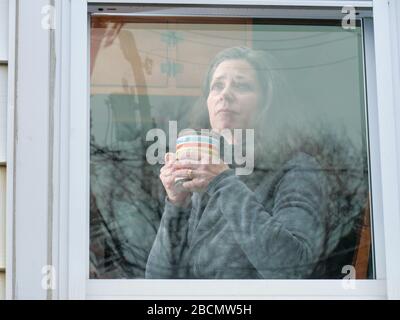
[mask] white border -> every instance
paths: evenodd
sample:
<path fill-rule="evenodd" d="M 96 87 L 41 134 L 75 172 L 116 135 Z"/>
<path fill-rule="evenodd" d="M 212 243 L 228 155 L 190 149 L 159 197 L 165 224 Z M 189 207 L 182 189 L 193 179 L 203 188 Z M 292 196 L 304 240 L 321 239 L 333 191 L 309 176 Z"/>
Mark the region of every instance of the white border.
<path fill-rule="evenodd" d="M 345 6 L 364 7 L 372 7 L 373 0 L 344 1 L 328 0 L 221 0 L 217 1 L 209 0 L 197 0 L 193 1 L 181 0 L 155 0 L 157 1 L 145 0 L 134 1 L 130 0 L 87 0 L 88 3 L 121 4 L 153 4 L 176 4 L 174 5 L 186 4 L 195 5 L 199 4 L 204 5 L 246 5 L 251 6 L 256 5 L 287 6 L 296 6 L 319 7 L 341 7 Z"/>
<path fill-rule="evenodd" d="M 69 149 L 70 101 L 70 58 L 71 42 L 69 37 L 71 20 L 69 3 L 65 1 L 56 1 L 56 21 L 57 25 L 56 32 L 56 50 L 58 57 L 56 67 L 56 85 L 55 89 L 54 132 L 54 169 L 53 173 L 55 181 L 59 181 L 59 184 L 54 183 L 54 213 L 53 226 L 54 230 L 53 235 L 53 260 L 54 266 L 60 275 L 57 279 L 57 289 L 53 297 L 55 299 L 68 299 L 68 276 L 63 276 L 68 274 L 68 245 L 69 191 L 69 158 L 68 160 Z"/>
<path fill-rule="evenodd" d="M 70 136 L 69 171 L 69 189 L 68 242 L 68 269 L 66 274 L 68 286 L 66 298 L 74 299 L 93 298 L 143 298 L 144 296 L 167 299 L 173 296 L 187 299 L 208 296 L 213 296 L 217 293 L 230 298 L 256 297 L 260 298 L 287 297 L 309 298 L 328 297 L 359 298 L 386 298 L 386 281 L 373 280 L 357 281 L 355 291 L 344 291 L 341 280 L 299 280 L 295 282 L 286 280 L 241 281 L 227 282 L 223 283 L 219 280 L 198 282 L 187 280 L 176 281 L 120 280 L 88 280 L 88 233 L 89 227 L 88 223 L 89 203 L 88 193 L 89 183 L 89 173 L 88 166 L 89 162 L 88 147 L 89 130 L 88 119 L 88 93 L 87 73 L 88 61 L 87 57 L 88 49 L 87 33 L 81 31 L 87 29 L 87 3 L 83 1 L 71 1 L 71 51 L 70 104 L 70 110 L 71 114 L 69 132 L 64 132 L 62 136 Z M 387 173 L 396 166 L 396 159 L 389 160 L 381 157 L 382 169 L 382 174 L 386 174 L 382 179 L 384 190 L 391 187 L 392 180 L 388 181 Z M 380 117 L 380 143 L 385 142 L 384 148 L 392 147 L 394 137 L 392 130 L 387 130 Z M 385 212 L 391 212 L 397 200 L 391 191 L 384 196 Z M 295 1 L 266 1 L 262 3 L 285 5 L 293 5 Z M 380 115 L 394 119 L 389 107 L 389 112 L 380 110 Z M 387 265 L 391 264 L 391 277 L 395 274 L 394 269 L 397 265 L 387 259 Z M 382 69 L 377 68 L 377 78 L 388 81 L 387 77 L 382 77 Z M 329 1 L 331 5 L 337 6 L 344 3 L 338 1 Z M 323 3 L 326 7 L 328 2 L 319 1 L 313 1 L 313 5 Z M 62 185 L 68 184 L 64 176 Z M 380 105 L 380 109 L 385 108 L 386 104 Z M 305 5 L 311 1 L 301 1 Z M 382 95 L 382 91 L 378 90 L 378 94 Z M 380 44 L 379 39 L 375 45 Z M 383 170 L 384 165 L 389 166 Z M 382 37 L 389 36 L 385 33 Z M 385 228 L 387 222 L 385 217 Z M 301 4 L 296 0 L 297 5 Z M 365 5 L 370 4 L 369 0 Z"/>
<path fill-rule="evenodd" d="M 376 69 L 377 85 L 378 114 L 380 134 L 379 136 L 380 144 L 382 195 L 384 218 L 387 289 L 389 299 L 400 299 L 400 255 L 399 251 L 400 239 L 400 215 L 398 170 L 399 158 L 396 140 L 397 135 L 396 128 L 396 121 L 395 100 L 393 82 L 394 78 L 393 59 L 400 59 L 392 56 L 392 40 L 395 44 L 398 39 L 391 39 L 390 16 L 390 0 L 374 0 L 374 14 Z"/>
<path fill-rule="evenodd" d="M 88 19 L 86 2 L 73 0 L 71 4 L 71 48 L 70 105 L 69 148 L 69 197 L 68 246 L 68 271 L 70 275 L 68 283 L 68 299 L 84 299 L 86 292 L 86 280 L 89 274 L 89 244 L 88 240 L 89 234 L 89 134 L 90 127 L 89 122 L 89 110 L 88 61 Z"/>
<path fill-rule="evenodd" d="M 373 250 L 372 252 L 375 268 L 376 279 L 386 279 L 385 245 L 384 239 L 382 192 L 381 187 L 381 179 L 380 170 L 373 170 L 372 168 L 381 168 L 380 160 L 378 111 L 376 79 L 375 60 L 374 34 L 373 29 L 373 19 L 364 19 L 364 44 L 365 70 L 365 76 L 366 82 L 365 86 L 366 102 L 368 105 L 367 110 L 367 124 L 369 135 L 368 140 L 370 163 L 370 175 L 372 211 L 371 223 Z"/>
<path fill-rule="evenodd" d="M 196 299 L 250 299 L 254 300 L 261 299 L 386 299 L 386 282 L 382 280 L 360 280 L 354 281 L 354 287 L 344 281 L 338 280 L 89 280 L 87 286 L 87 299 L 175 299 L 179 300 Z"/>
<path fill-rule="evenodd" d="M 320 1 L 314 1 L 312 6 L 299 6 L 304 2 L 296 0 L 295 3 L 278 1 L 279 5 L 271 5 L 271 1 L 251 1 L 245 8 L 246 1 L 228 1 L 218 2 L 214 1 L 190 2 L 190 5 L 180 5 L 171 1 L 154 3 L 149 6 L 147 1 L 132 4 L 124 3 L 92 3 L 87 7 L 90 14 L 104 16 L 110 15 L 115 16 L 121 15 L 126 16 L 179 16 L 190 17 L 194 16 L 221 17 L 251 17 L 255 18 L 306 19 L 341 19 L 344 15 L 342 12 L 342 7 L 352 5 L 357 11 L 357 18 L 372 17 L 371 6 L 367 5 L 367 2 L 362 2 L 363 6 L 357 6 L 358 2 L 335 2 L 335 6 L 326 6 L 327 2 L 323 1 L 324 6 L 316 6 Z M 291 3 L 290 10 L 287 9 Z"/>

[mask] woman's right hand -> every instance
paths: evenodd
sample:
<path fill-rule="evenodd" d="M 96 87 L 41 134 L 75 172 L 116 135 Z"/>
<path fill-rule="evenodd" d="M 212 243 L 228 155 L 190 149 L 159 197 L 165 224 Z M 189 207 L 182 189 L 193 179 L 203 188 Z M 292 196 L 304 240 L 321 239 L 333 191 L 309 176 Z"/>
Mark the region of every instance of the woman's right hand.
<path fill-rule="evenodd" d="M 176 161 L 175 158 L 176 158 L 174 153 L 165 153 L 165 165 L 161 168 L 160 173 L 160 178 L 165 189 L 167 194 L 168 200 L 174 205 L 180 207 L 185 207 L 190 196 L 190 192 L 183 190 L 178 190 L 175 186 L 175 178 L 177 177 L 177 173 L 174 169 L 173 166 Z"/>

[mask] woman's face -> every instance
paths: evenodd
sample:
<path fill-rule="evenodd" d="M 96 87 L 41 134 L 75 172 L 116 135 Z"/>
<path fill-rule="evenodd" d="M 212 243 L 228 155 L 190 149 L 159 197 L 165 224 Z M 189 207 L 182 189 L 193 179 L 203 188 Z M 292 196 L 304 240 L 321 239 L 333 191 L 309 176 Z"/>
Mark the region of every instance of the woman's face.
<path fill-rule="evenodd" d="M 245 60 L 238 60 L 226 60 L 218 65 L 211 79 L 209 95 L 207 99 L 207 103 L 211 127 L 218 130 L 240 128 L 240 129 L 251 128 L 258 112 L 258 108 L 262 102 L 260 85 L 258 81 L 256 72 L 252 66 Z"/>

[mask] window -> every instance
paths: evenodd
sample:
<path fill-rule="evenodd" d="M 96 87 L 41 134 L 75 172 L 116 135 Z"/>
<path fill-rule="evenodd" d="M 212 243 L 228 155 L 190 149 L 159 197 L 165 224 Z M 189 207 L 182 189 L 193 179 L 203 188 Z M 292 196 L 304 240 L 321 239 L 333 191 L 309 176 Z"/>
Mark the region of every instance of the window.
<path fill-rule="evenodd" d="M 190 278 L 213 279 L 340 279 L 349 274 L 359 279 L 375 278 L 370 221 L 370 179 L 363 48 L 364 37 L 361 19 L 351 28 L 343 28 L 341 20 L 171 16 L 167 17 L 110 15 L 94 14 L 91 19 L 91 67 L 90 206 L 90 278 L 95 279 Z M 176 225 L 168 219 L 178 207 L 164 201 L 168 192 L 159 177 L 166 152 L 174 152 L 184 145 L 175 144 L 175 135 L 185 128 L 247 128 L 254 128 L 254 140 L 246 135 L 246 148 L 252 142 L 256 146 L 242 151 L 254 152 L 252 161 L 245 155 L 246 166 L 253 166 L 250 173 L 225 182 L 230 191 L 238 193 L 238 197 L 229 197 L 229 191 L 190 191 L 191 199 L 187 209 L 178 214 Z M 221 60 L 206 76 L 215 56 L 223 51 L 226 56 L 226 69 Z M 252 94 L 261 96 L 262 105 L 252 109 Z M 193 169 L 199 180 L 208 175 L 199 167 Z M 218 108 L 232 108 L 235 115 L 219 113 Z M 246 122 L 248 113 L 254 113 L 257 124 Z M 213 95 L 218 99 L 223 99 L 225 107 L 209 100 Z M 250 69 L 234 60 L 251 63 Z M 239 73 L 230 73 L 230 68 L 236 67 Z M 157 129 L 163 134 L 150 135 Z M 239 205 L 244 202 L 249 202 L 245 208 Z"/>
<path fill-rule="evenodd" d="M 383 186 L 387 185 L 386 175 L 381 177 L 381 172 L 389 170 L 381 164 L 390 160 L 380 157 L 380 145 L 387 150 L 390 144 L 389 131 L 379 122 L 378 113 L 385 112 L 386 119 L 390 119 L 388 110 L 377 108 L 375 84 L 374 30 L 370 1 L 357 2 L 358 21 L 353 30 L 342 30 L 340 24 L 342 3 L 314 7 L 309 4 L 301 9 L 287 5 L 243 8 L 234 6 L 221 8 L 215 6 L 203 7 L 187 6 L 183 7 L 171 6 L 163 7 L 124 5 L 108 6 L 71 3 L 71 13 L 82 23 L 71 25 L 71 75 L 69 81 L 71 88 L 71 128 L 64 133 L 64 138 L 70 135 L 70 148 L 67 153 L 70 169 L 69 180 L 62 179 L 68 189 L 70 237 L 68 242 L 69 266 L 68 278 L 70 295 L 78 297 L 101 298 L 108 297 L 185 297 L 190 296 L 203 297 L 212 295 L 230 297 L 236 295 L 251 297 L 268 296 L 329 297 L 383 297 L 386 293 L 385 269 L 386 251 L 383 241 L 383 202 L 388 203 L 388 208 L 394 208 L 394 199 L 382 196 L 381 178 Z M 325 128 L 334 130 L 342 128 L 340 137 L 358 140 L 358 155 L 363 158 L 363 166 L 355 171 L 362 172 L 363 190 L 359 195 L 367 201 L 362 208 L 368 208 L 372 228 L 363 228 L 355 242 L 371 238 L 366 245 L 368 260 L 362 264 L 368 267 L 365 278 L 377 280 L 356 281 L 356 285 L 347 291 L 346 282 L 330 280 L 329 276 L 313 278 L 309 275 L 298 280 L 289 280 L 296 277 L 279 277 L 279 280 L 261 279 L 256 281 L 216 280 L 205 279 L 201 281 L 186 279 L 163 281 L 143 279 L 143 274 L 127 275 L 118 265 L 121 255 L 114 255 L 116 249 L 111 241 L 105 246 L 94 247 L 96 236 L 111 239 L 104 231 L 107 224 L 100 221 L 93 221 L 94 213 L 102 209 L 96 208 L 90 191 L 94 191 L 93 166 L 99 166 L 93 157 L 96 138 L 101 137 L 103 146 L 109 151 L 126 150 L 112 154 L 117 159 L 129 149 L 124 137 L 132 137 L 132 128 L 138 129 L 140 135 L 147 132 L 142 125 L 143 116 L 139 110 L 126 116 L 127 104 L 139 105 L 136 100 L 129 101 L 133 92 L 143 92 L 143 82 L 138 81 L 127 61 L 115 59 L 108 79 L 104 75 L 105 66 L 100 63 L 102 56 L 118 48 L 119 35 L 105 50 L 93 50 L 93 34 L 105 32 L 92 27 L 97 21 L 108 20 L 115 24 L 116 20 L 125 20 L 119 31 L 126 31 L 129 24 L 135 27 L 154 24 L 158 18 L 157 27 L 170 18 L 179 18 L 192 27 L 205 27 L 199 20 L 208 21 L 206 25 L 227 25 L 242 26 L 251 40 L 256 30 L 272 37 L 273 31 L 288 35 L 294 29 L 304 33 L 321 33 L 355 36 L 351 46 L 345 46 L 345 52 L 356 54 L 351 65 L 355 73 L 344 72 L 355 80 L 353 90 L 347 89 L 346 94 L 353 98 L 350 109 L 341 108 L 341 116 L 324 105 L 342 99 L 328 90 L 333 100 L 320 103 L 317 97 L 322 95 L 323 81 L 317 81 L 319 74 L 314 69 L 314 77 L 299 78 L 283 76 L 286 71 L 279 72 L 283 85 L 300 90 L 282 97 L 288 102 L 299 94 L 304 94 L 296 101 L 302 108 L 295 114 L 285 109 L 293 121 L 274 123 L 294 130 L 311 122 L 312 126 L 305 131 L 297 131 L 318 138 L 312 131 L 322 122 L 329 120 L 330 124 Z M 157 77 L 158 83 L 150 83 L 151 73 L 142 77 L 146 82 L 147 98 L 151 108 L 150 116 L 158 120 L 161 116 L 156 107 L 162 103 L 167 106 L 174 101 L 181 102 L 174 106 L 184 108 L 185 104 L 195 109 L 200 86 L 189 86 L 194 79 L 179 82 L 181 66 L 174 65 L 157 71 L 169 70 L 178 71 L 173 78 L 162 79 Z M 290 61 L 293 67 L 302 65 L 288 55 L 267 52 L 280 70 Z M 338 77 L 324 77 L 325 81 L 340 86 L 350 78 Z M 165 114 L 164 125 L 174 118 L 177 109 L 172 108 Z M 343 52 L 333 44 L 334 49 L 324 52 L 327 58 Z M 308 80 L 316 89 L 308 96 L 299 88 L 307 88 Z M 168 56 L 178 60 L 179 46 L 168 51 Z M 111 76 L 123 68 L 120 63 L 125 64 L 124 79 Z M 338 60 L 337 65 L 330 66 L 333 73 L 337 72 L 344 61 Z M 351 247 L 352 258 L 358 257 L 358 245 Z M 303 111 L 319 104 L 323 106 L 307 114 Z M 154 175 L 162 164 L 158 163 L 150 167 Z M 187 127 L 186 123 L 178 121 L 179 130 Z M 351 276 L 351 268 L 342 270 L 344 275 Z M 89 34 L 82 34 L 82 25 L 87 26 Z M 204 119 L 189 117 L 187 113 L 185 121 Z M 109 35 L 117 35 L 118 29 L 111 29 Z M 87 84 L 83 81 L 86 77 L 86 69 L 90 78 Z M 257 49 L 250 41 L 244 46 Z M 151 121 L 150 129 L 159 128 Z M 151 63 L 147 60 L 146 69 L 150 70 Z M 104 265 L 104 257 L 109 258 L 108 265 Z M 97 150 L 97 157 L 106 150 Z M 86 106 L 87 113 L 82 112 L 82 105 Z M 91 13 L 87 22 L 86 9 Z M 285 120 L 285 114 L 281 108 L 281 117 Z M 108 135 L 104 123 L 109 123 Z M 157 141 L 146 141 L 150 146 Z M 115 171 L 110 171 L 111 182 Z M 137 127 L 129 125 L 136 120 Z M 106 184 L 94 186 L 108 188 Z M 88 52 L 88 59 L 81 54 Z M 175 20 L 175 27 L 181 24 Z M 383 7 L 377 9 L 382 14 Z M 342 56 L 343 60 L 352 56 Z"/>

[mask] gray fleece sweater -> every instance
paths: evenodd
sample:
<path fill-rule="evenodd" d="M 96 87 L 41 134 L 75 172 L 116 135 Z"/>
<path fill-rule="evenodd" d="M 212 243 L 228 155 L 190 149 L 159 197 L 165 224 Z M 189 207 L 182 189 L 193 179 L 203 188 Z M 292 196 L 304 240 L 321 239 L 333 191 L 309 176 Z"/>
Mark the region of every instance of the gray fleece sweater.
<path fill-rule="evenodd" d="M 326 232 L 325 228 L 327 216 L 326 204 L 327 180 L 316 160 L 305 153 L 299 153 L 278 170 L 264 175 L 255 188 L 251 189 L 231 168 L 213 179 L 204 193 L 193 193 L 191 200 L 191 207 L 184 209 L 176 207 L 166 199 L 164 211 L 157 236 L 150 253 L 146 268 L 146 278 L 223 279 L 273 279 L 306 278 L 311 275 L 323 251 Z"/>

